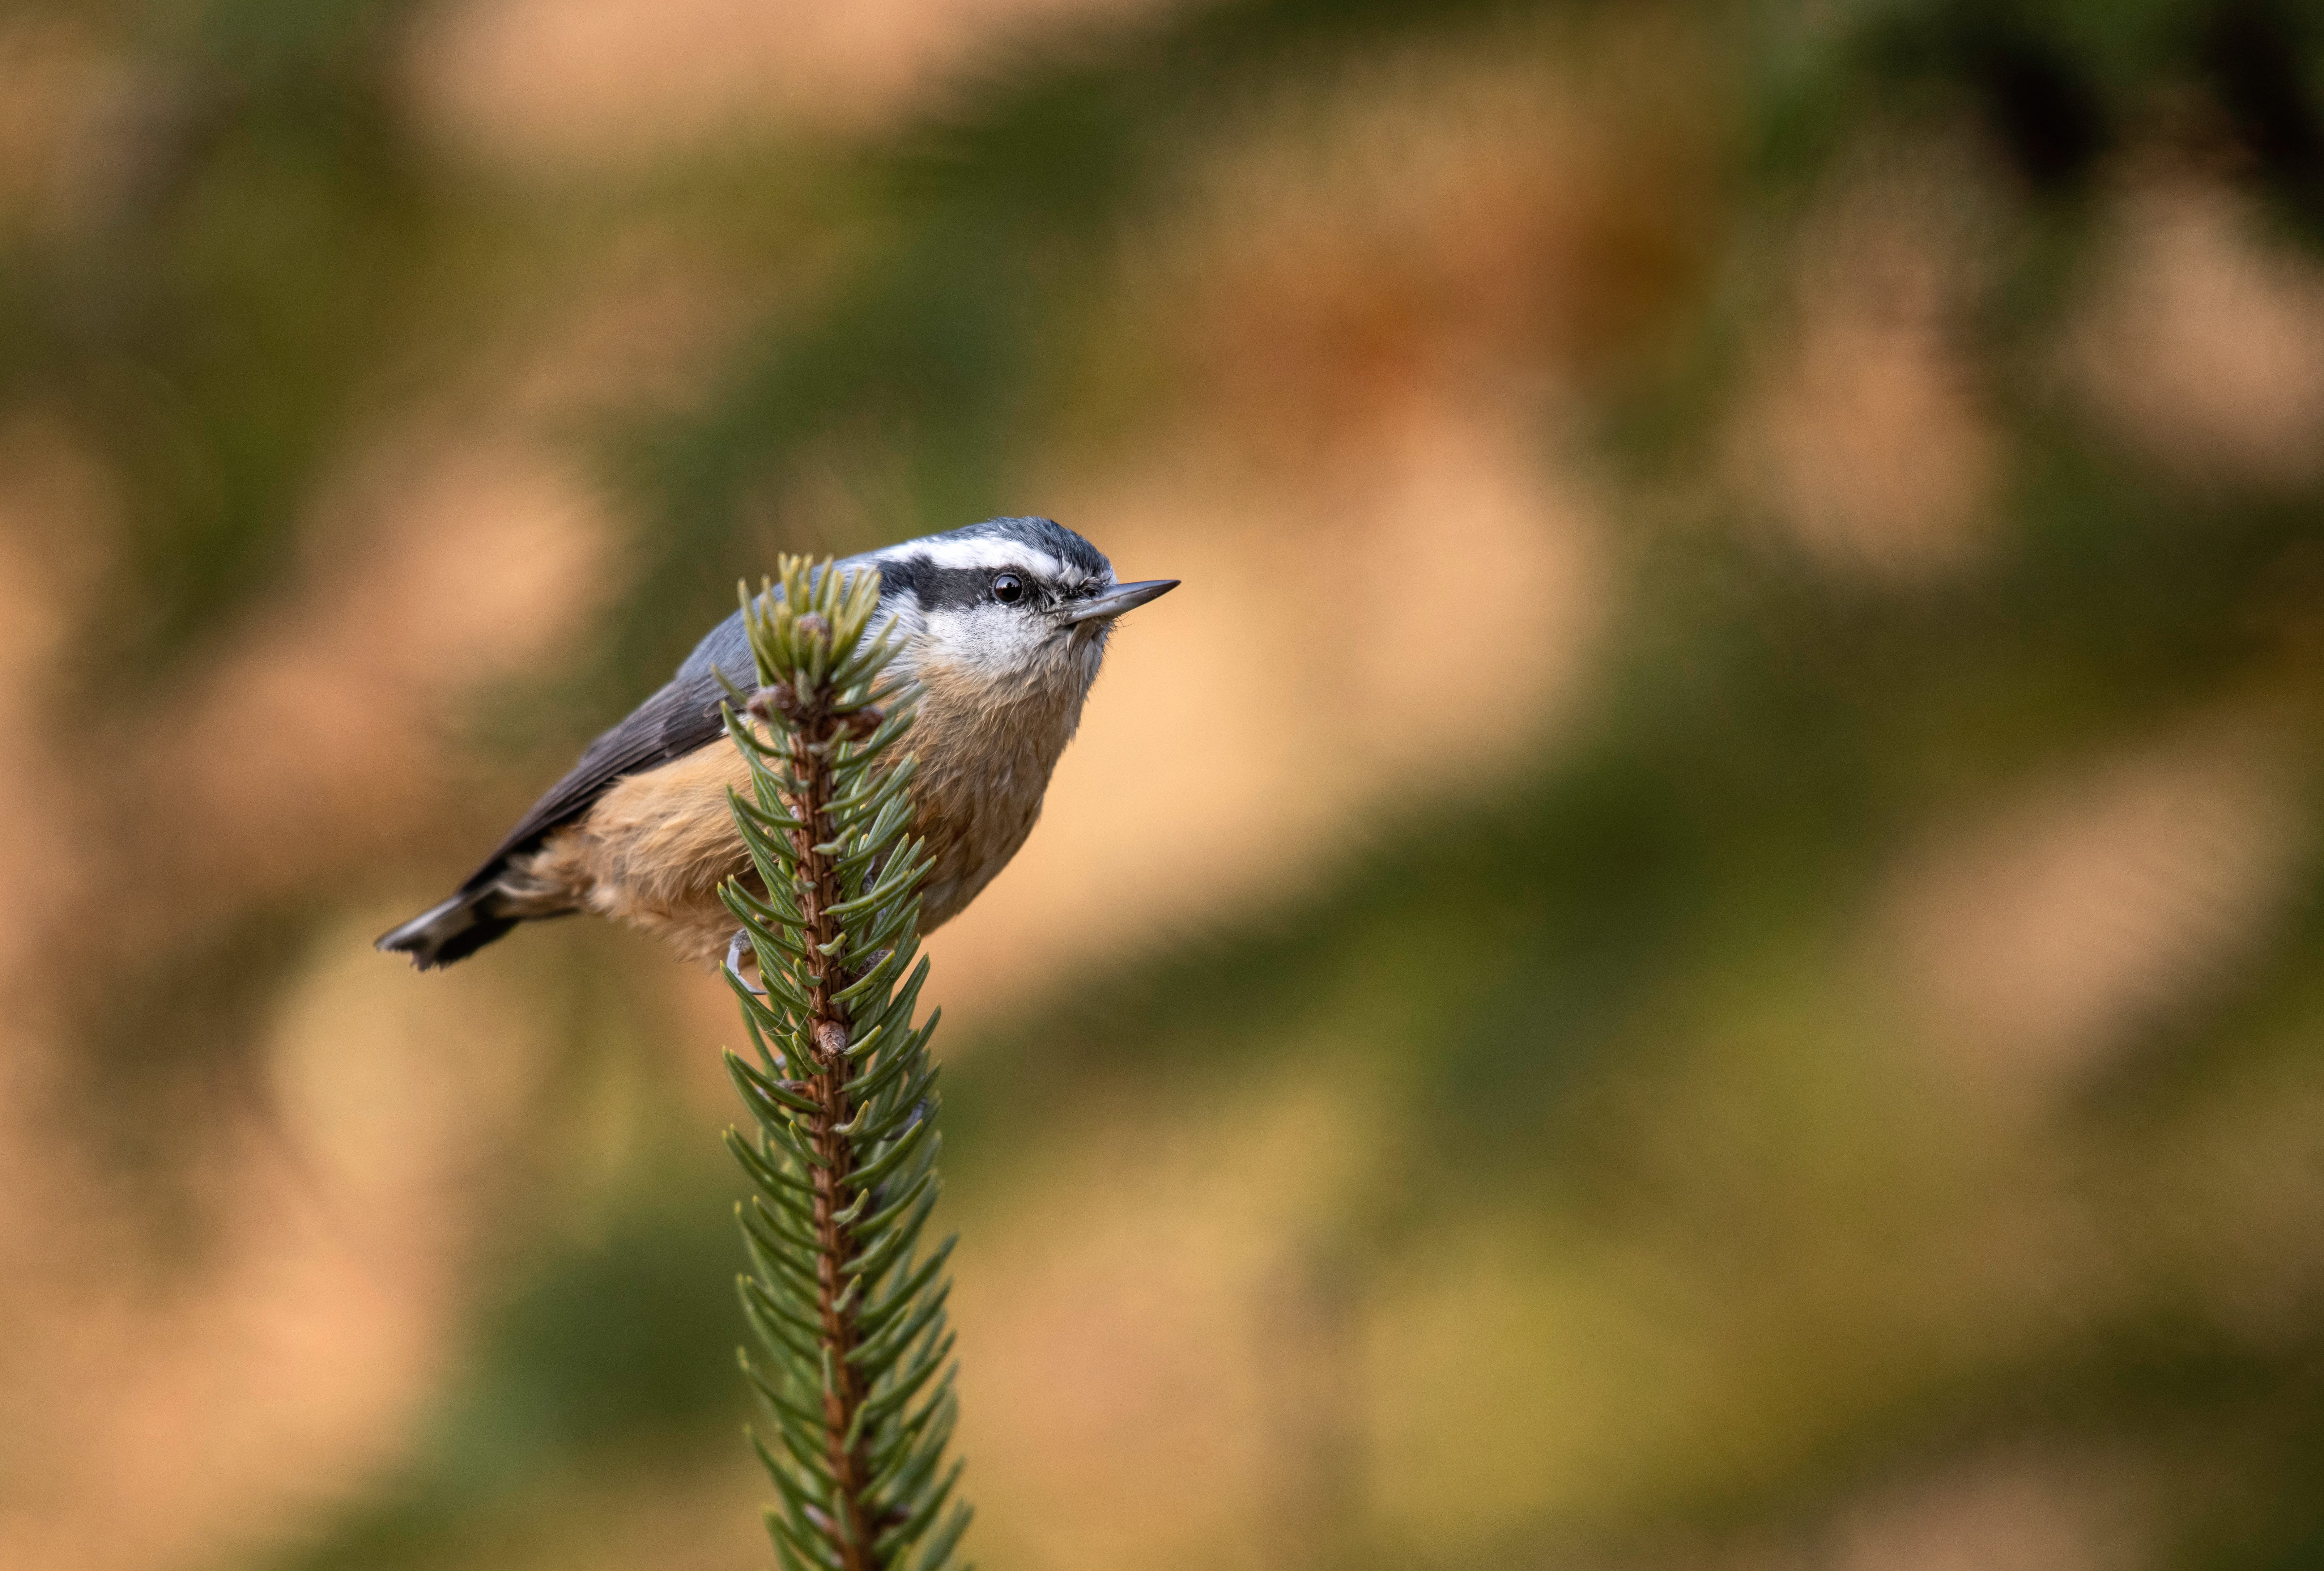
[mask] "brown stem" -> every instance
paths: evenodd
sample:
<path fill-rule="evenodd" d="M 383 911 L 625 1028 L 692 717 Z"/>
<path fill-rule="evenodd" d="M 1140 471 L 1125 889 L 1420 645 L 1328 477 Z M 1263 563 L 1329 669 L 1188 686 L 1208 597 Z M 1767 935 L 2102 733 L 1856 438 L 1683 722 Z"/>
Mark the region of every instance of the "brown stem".
<path fill-rule="evenodd" d="M 823 1164 L 811 1169 L 814 1217 L 820 1254 L 817 1269 L 822 1349 L 833 1373 L 823 1398 L 830 1474 L 838 1485 L 840 1553 L 845 1571 L 877 1571 L 872 1546 L 875 1525 L 865 1520 L 862 1494 L 871 1474 L 862 1441 L 850 1447 L 844 1441 L 866 1394 L 859 1373 L 846 1359 L 853 1346 L 853 1327 L 837 1305 L 844 1290 L 840 1265 L 857 1252 L 852 1231 L 835 1219 L 845 1208 L 853 1153 L 840 1127 L 849 1120 L 848 1087 L 853 1067 L 844 1054 L 850 1028 L 847 1010 L 832 997 L 849 984 L 840 961 L 816 951 L 806 964 L 811 1016 L 806 1034 L 811 1045 L 810 1063 L 794 1067 L 819 1109 L 808 1120 L 811 1147 Z M 826 809 L 833 791 L 826 749 L 844 728 L 825 712 L 797 714 L 792 735 L 793 765 L 801 793 L 789 805 L 804 827 L 789 831 L 800 869 L 799 895 L 808 938 L 818 952 L 836 943 L 841 925 L 827 913 L 843 897 L 831 859 L 813 848 L 835 838 Z"/>

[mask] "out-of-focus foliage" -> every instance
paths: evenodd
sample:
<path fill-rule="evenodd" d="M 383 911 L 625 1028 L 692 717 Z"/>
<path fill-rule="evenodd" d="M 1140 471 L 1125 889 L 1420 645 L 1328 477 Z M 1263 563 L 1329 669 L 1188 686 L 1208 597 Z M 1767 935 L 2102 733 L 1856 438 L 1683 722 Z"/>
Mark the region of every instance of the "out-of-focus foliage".
<path fill-rule="evenodd" d="M 579 740 L 643 693 L 779 547 L 828 550 L 1093 496 L 1068 522 L 1189 586 L 1125 631 L 1080 749 L 1126 704 L 1206 770 L 1161 803 L 1069 761 L 1030 859 L 1101 783 L 1137 803 L 1041 898 L 1108 886 L 1128 917 L 1085 943 L 1065 918 L 982 969 L 944 959 L 999 923 L 1017 868 L 938 943 L 932 999 L 1001 975 L 948 1051 L 949 1196 L 982 1560 L 1016 1566 L 2286 1567 L 2324 1560 L 2324 1015 L 2316 835 L 2324 587 L 2324 21 L 2268 0 L 1659 6 L 1222 2 L 1024 32 L 897 118 L 822 127 L 777 119 L 576 175 L 463 152 L 411 87 L 430 9 L 247 3 L 12 14 L 0 56 L 76 108 L 69 133 L 0 131 L 0 546 L 47 618 L 1 650 L 6 831 L 12 1098 L 151 1183 L 129 1198 L 12 1132 L 26 1217 L 73 1217 L 86 1251 L 22 1220 L 2 1233 L 31 1428 L 10 1420 L 0 1547 L 70 1543 L 88 1566 L 706 1565 L 754 1553 L 751 1479 L 732 1472 L 728 1194 L 686 1077 L 721 1030 L 650 952 L 576 925 L 409 986 L 355 968 L 365 923 L 456 877 Z M 507 521 L 582 505 L 537 484 L 512 432 L 585 464 L 605 537 Z M 1569 686 L 1504 697 L 1543 662 L 1520 634 L 1590 618 Z M 214 1374 L 90 1383 L 160 1345 L 222 1348 Z M 1572 599 L 1526 553 L 1586 518 Z M 1315 664 L 1221 671 L 1205 649 L 1300 651 L 1333 635 Z M 107 1471 L 151 1433 L 180 1442 L 132 1490 Z M 1545 493 L 1477 482 L 1492 464 L 1567 477 Z M 1337 707 L 1345 746 L 1277 756 Z M 346 1387 L 334 1429 L 282 1391 Z M 598 1197 L 560 1234 L 541 1196 Z M 1200 816 L 1250 781 L 1249 817 Z M 289 1332 L 270 1312 L 340 1305 Z"/>

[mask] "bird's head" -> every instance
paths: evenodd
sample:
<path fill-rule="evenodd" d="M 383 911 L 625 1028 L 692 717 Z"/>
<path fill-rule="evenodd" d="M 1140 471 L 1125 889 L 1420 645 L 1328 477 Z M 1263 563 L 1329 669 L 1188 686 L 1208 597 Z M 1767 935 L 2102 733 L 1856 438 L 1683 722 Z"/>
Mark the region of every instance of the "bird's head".
<path fill-rule="evenodd" d="M 1095 676 L 1114 618 L 1176 587 L 1176 579 L 1120 583 L 1108 559 L 1079 534 L 1046 518 L 1002 518 L 887 547 L 869 558 L 882 574 L 881 611 L 896 616 L 911 637 L 911 659 L 924 677 L 972 684 L 997 699 L 1070 693 L 1075 703 Z"/>

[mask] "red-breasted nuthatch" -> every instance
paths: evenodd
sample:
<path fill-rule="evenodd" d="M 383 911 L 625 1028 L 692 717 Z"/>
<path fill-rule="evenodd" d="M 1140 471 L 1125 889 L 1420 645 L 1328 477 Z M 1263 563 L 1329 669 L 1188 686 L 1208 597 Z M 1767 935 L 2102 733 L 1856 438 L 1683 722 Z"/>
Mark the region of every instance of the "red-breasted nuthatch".
<path fill-rule="evenodd" d="M 907 638 L 895 668 L 923 686 L 910 745 L 920 763 L 909 791 L 934 864 L 923 889 L 922 931 L 930 931 L 963 910 L 1018 851 L 1036 822 L 1054 766 L 1075 730 L 1115 618 L 1176 587 L 1175 579 L 1119 583 L 1107 559 L 1077 533 L 1045 518 L 1002 518 L 844 559 L 840 572 L 875 567 L 881 574 L 880 620 L 892 614 Z M 722 704 L 730 690 L 755 687 L 755 667 L 740 611 L 709 633 L 666 685 L 591 745 L 450 898 L 379 938 L 377 948 L 408 953 L 423 970 L 461 960 L 524 922 L 586 911 L 620 919 L 671 940 L 687 957 L 708 962 L 723 953 L 737 924 L 718 896 L 719 884 L 748 868 L 747 853 L 726 802 L 729 786 L 749 795 L 747 769 L 736 747 L 723 744 Z"/>

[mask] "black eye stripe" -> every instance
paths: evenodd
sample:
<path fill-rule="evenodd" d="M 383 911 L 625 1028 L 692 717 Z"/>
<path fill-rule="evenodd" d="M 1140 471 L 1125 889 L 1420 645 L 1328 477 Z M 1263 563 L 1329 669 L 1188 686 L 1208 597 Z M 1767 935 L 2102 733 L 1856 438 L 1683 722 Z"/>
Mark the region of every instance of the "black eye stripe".
<path fill-rule="evenodd" d="M 997 567 L 977 568 L 940 567 L 927 556 L 918 555 L 890 559 L 881 564 L 883 596 L 908 590 L 924 611 L 968 609 L 995 602 L 994 581 L 1002 574 L 1015 575 L 1023 590 L 1016 603 L 1038 602 L 1044 597 L 1040 581 L 1026 570 Z"/>
<path fill-rule="evenodd" d="M 927 556 L 914 556 L 881 564 L 883 583 L 909 591 L 924 611 L 971 608 L 982 599 L 989 584 L 989 574 L 982 570 L 939 567 Z"/>

